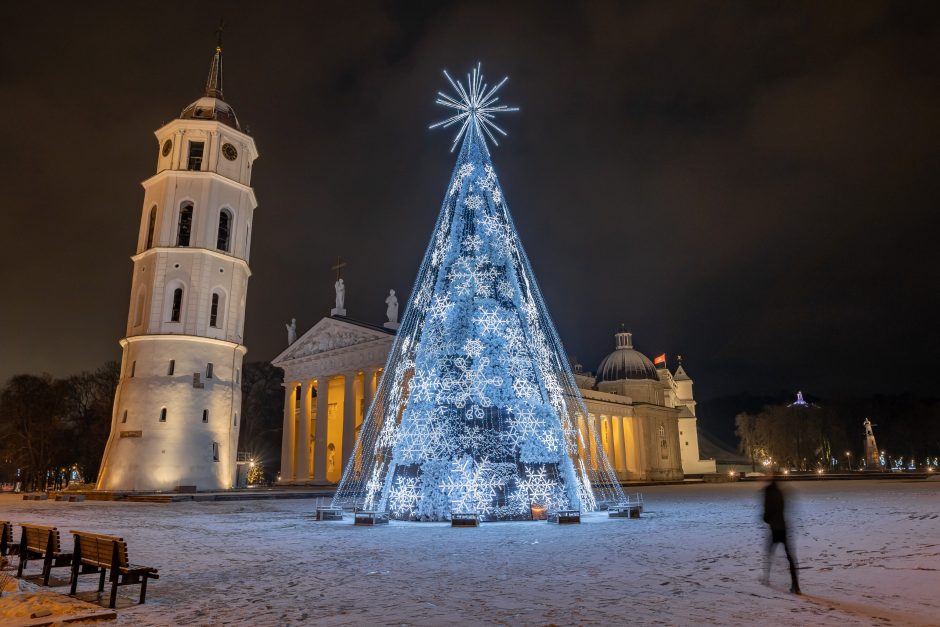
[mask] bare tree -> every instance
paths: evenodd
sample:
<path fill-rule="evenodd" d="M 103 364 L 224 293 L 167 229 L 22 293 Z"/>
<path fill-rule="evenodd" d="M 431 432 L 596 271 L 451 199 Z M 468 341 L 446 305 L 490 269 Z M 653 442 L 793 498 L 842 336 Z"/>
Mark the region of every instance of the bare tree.
<path fill-rule="evenodd" d="M 55 482 L 64 468 L 68 468 L 70 455 L 69 446 L 71 431 L 63 417 L 64 412 L 63 399 L 65 387 L 62 381 L 57 381 L 47 374 L 42 376 L 20 375 L 12 377 L 0 396 L 0 440 L 5 456 L 21 471 L 21 479 L 26 489 L 43 489 L 50 483 Z"/>

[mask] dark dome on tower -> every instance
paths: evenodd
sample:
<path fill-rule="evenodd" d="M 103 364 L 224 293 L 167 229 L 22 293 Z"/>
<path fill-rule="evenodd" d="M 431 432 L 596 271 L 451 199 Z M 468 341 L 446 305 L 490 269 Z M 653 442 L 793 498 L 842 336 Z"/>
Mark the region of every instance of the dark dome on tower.
<path fill-rule="evenodd" d="M 222 50 L 221 39 L 215 49 L 203 97 L 192 103 L 184 109 L 180 115 L 180 119 L 201 119 L 218 121 L 238 130 L 241 130 L 236 116 L 232 107 L 223 100 Z"/>
<path fill-rule="evenodd" d="M 655 366 L 648 357 L 633 348 L 631 332 L 622 331 L 615 334 L 616 342 L 615 350 L 604 358 L 600 363 L 597 369 L 595 385 L 603 382 L 625 380 L 659 380 Z"/>
<path fill-rule="evenodd" d="M 180 119 L 201 119 L 218 121 L 238 130 L 240 130 L 240 126 L 236 117 L 234 111 L 230 105 L 218 98 L 206 97 L 202 97 L 185 108 L 180 115 Z"/>

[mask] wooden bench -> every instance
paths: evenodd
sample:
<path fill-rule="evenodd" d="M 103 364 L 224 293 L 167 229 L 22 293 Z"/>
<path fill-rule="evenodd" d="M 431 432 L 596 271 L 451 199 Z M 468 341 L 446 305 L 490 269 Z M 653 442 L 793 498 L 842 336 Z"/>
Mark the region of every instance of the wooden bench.
<path fill-rule="evenodd" d="M 140 585 L 139 605 L 145 603 L 147 583 L 149 579 L 159 579 L 158 569 L 154 568 L 130 564 L 128 560 L 127 544 L 121 537 L 77 531 L 73 530 L 74 544 L 70 595 L 74 596 L 77 590 L 78 576 L 83 574 L 100 573 L 98 592 L 103 592 L 107 573 L 110 569 L 111 594 L 108 608 L 115 609 L 118 586 Z"/>
<path fill-rule="evenodd" d="M 610 518 L 640 518 L 643 508 L 643 497 L 641 493 L 637 493 L 633 495 L 626 495 L 626 500 L 611 506 L 608 509 L 608 514 Z"/>
<path fill-rule="evenodd" d="M 48 586 L 52 568 L 71 566 L 72 562 L 72 553 L 62 551 L 59 532 L 56 527 L 28 524 L 20 524 L 22 532 L 19 548 L 19 561 L 17 577 L 22 577 L 24 569 L 30 559 L 43 559 L 42 584 Z"/>
<path fill-rule="evenodd" d="M 18 548 L 13 539 L 13 529 L 12 524 L 8 521 L 0 521 L 0 556 L 11 555 L 17 553 Z"/>
<path fill-rule="evenodd" d="M 317 507 L 316 514 L 316 521 L 328 521 L 343 520 L 343 512 L 342 508 L 334 507 Z"/>
<path fill-rule="evenodd" d="M 389 523 L 389 516 L 387 512 L 379 512 L 368 510 L 358 510 L 355 512 L 354 525 L 361 526 L 371 526 Z"/>
<path fill-rule="evenodd" d="M 551 513 L 548 518 L 548 522 L 555 523 L 560 525 L 565 524 L 580 524 L 581 521 L 580 510 L 560 510 Z"/>
<path fill-rule="evenodd" d="M 467 513 L 455 513 L 451 514 L 451 527 L 479 527 L 480 521 L 480 515 L 475 512 L 469 512 Z"/>

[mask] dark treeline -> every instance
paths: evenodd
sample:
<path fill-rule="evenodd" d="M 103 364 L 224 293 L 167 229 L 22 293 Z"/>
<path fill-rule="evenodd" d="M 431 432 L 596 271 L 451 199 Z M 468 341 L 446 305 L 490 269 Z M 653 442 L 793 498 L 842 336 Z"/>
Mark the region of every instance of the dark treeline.
<path fill-rule="evenodd" d="M 878 448 L 885 453 L 885 462 L 889 467 L 900 461 L 906 466 L 913 461 L 921 469 L 927 459 L 940 456 L 940 400 L 916 398 L 908 395 L 892 396 L 877 395 L 869 398 L 836 400 L 817 400 L 806 407 L 792 406 L 782 403 L 765 405 L 760 411 L 741 412 L 733 419 L 741 450 L 757 467 L 770 458 L 774 466 L 803 470 L 832 467 L 834 462 L 840 468 L 858 468 L 863 457 L 864 435 L 863 421 L 866 417 L 872 420 Z"/>
<path fill-rule="evenodd" d="M 781 467 L 810 470 L 820 467 L 831 467 L 833 457 L 841 465 L 857 467 L 863 453 L 863 419 L 871 418 L 879 448 L 891 459 L 915 460 L 921 466 L 927 457 L 940 457 L 940 399 L 921 399 L 908 395 L 838 400 L 809 398 L 812 407 L 792 407 L 765 397 L 742 396 L 699 403 L 699 425 L 731 446 L 738 444 L 758 467 L 768 457 Z M 110 362 L 96 370 L 58 380 L 48 375 L 17 375 L 8 380 L 0 393 L 0 483 L 22 482 L 24 489 L 65 487 L 74 471 L 87 483 L 95 482 L 111 426 L 113 400 L 119 376 L 119 364 Z M 258 465 L 253 481 L 274 480 L 279 469 L 284 396 L 281 371 L 265 362 L 245 363 L 242 378 L 242 419 L 238 450 L 248 452 Z"/>
<path fill-rule="evenodd" d="M 119 363 L 109 362 L 97 370 L 58 380 L 47 374 L 39 376 L 26 374 L 10 377 L 0 393 L 0 483 L 21 482 L 25 490 L 55 489 L 67 486 L 74 472 L 87 483 L 95 483 L 111 426 L 113 400 L 120 373 Z M 280 459 L 283 395 L 281 371 L 267 363 L 253 362 L 244 365 L 242 378 L 243 408 L 238 450 L 250 452 L 263 467 L 266 478 L 274 478 Z"/>
<path fill-rule="evenodd" d="M 251 362 L 244 365 L 242 373 L 242 410 L 243 420 L 239 435 L 239 450 L 250 453 L 253 459 L 263 467 L 264 477 L 256 475 L 251 479 L 252 483 L 274 480 L 280 468 L 281 442 L 283 422 L 284 389 L 282 385 L 284 372 L 266 362 Z"/>

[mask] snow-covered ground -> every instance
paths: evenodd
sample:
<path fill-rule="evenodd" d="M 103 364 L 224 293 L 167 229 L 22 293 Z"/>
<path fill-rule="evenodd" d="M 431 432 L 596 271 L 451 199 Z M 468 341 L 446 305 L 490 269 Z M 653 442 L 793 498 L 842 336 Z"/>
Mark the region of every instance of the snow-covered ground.
<path fill-rule="evenodd" d="M 759 483 L 644 487 L 647 508 L 640 520 L 611 520 L 604 514 L 587 515 L 583 524 L 561 527 L 542 522 L 489 523 L 477 528 L 451 528 L 447 525 L 392 522 L 388 527 L 354 527 L 350 521 L 319 523 L 312 521 L 313 500 L 159 504 L 26 502 L 0 495 L 0 518 L 122 535 L 128 542 L 132 562 L 160 567 L 161 580 L 150 583 L 147 605 L 120 610 L 118 621 L 127 624 L 240 624 L 275 625 L 312 623 L 334 625 L 387 624 L 649 624 L 940 624 L 940 482 L 836 481 L 787 483 L 804 596 L 789 595 L 785 558 L 778 552 L 769 588 L 759 583 L 766 531 L 759 519 Z M 83 588 L 95 588 L 95 577 L 87 576 Z M 138 588 L 128 588 L 121 593 L 131 598 Z"/>

